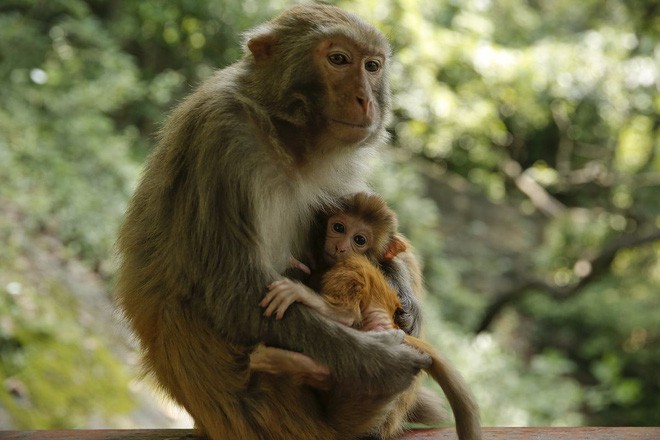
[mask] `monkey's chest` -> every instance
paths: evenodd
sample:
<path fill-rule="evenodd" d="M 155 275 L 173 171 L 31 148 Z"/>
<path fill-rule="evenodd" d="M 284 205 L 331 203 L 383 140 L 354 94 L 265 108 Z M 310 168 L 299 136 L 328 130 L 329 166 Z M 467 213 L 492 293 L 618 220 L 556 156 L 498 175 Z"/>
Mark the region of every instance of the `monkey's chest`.
<path fill-rule="evenodd" d="M 265 199 L 258 216 L 262 241 L 267 258 L 280 273 L 286 269 L 288 258 L 294 254 L 294 250 L 299 248 L 303 239 L 307 234 L 313 209 L 311 209 L 312 203 L 302 198 L 293 191 L 270 191 L 269 197 Z"/>
<path fill-rule="evenodd" d="M 325 206 L 348 194 L 364 189 L 363 175 L 351 167 L 352 162 L 345 158 L 341 160 L 328 158 L 326 162 L 301 172 L 284 175 L 281 167 L 269 166 L 262 175 L 270 177 L 263 180 L 269 183 L 255 189 L 255 198 L 261 201 L 257 210 L 259 229 L 266 256 L 280 273 L 285 269 L 289 257 L 305 249 L 309 229 L 313 215 Z"/>

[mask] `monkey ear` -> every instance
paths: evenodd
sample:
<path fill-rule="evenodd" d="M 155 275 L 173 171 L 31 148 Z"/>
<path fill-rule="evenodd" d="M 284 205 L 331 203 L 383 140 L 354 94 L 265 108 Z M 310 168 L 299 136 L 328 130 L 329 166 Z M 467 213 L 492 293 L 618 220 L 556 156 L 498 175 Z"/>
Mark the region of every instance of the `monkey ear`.
<path fill-rule="evenodd" d="M 274 53 L 274 47 L 277 41 L 277 37 L 272 33 L 262 33 L 249 38 L 246 45 L 254 57 L 257 63 L 262 63 L 268 61 Z"/>
<path fill-rule="evenodd" d="M 404 241 L 397 236 L 393 236 L 388 244 L 383 258 L 387 261 L 392 260 L 398 254 L 407 250 L 407 247 Z"/>

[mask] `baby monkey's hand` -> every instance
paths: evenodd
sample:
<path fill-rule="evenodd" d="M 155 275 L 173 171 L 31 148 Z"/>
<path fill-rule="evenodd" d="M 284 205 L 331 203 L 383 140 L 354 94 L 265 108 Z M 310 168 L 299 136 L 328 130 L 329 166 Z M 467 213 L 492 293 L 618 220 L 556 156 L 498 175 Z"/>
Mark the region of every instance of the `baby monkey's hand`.
<path fill-rule="evenodd" d="M 282 319 L 285 312 L 292 303 L 299 302 L 319 311 L 323 309 L 325 304 L 319 295 L 307 287 L 300 283 L 286 278 L 274 282 L 267 286 L 269 291 L 259 304 L 261 307 L 266 308 L 263 315 L 265 317 L 270 317 L 275 313 L 276 320 Z"/>

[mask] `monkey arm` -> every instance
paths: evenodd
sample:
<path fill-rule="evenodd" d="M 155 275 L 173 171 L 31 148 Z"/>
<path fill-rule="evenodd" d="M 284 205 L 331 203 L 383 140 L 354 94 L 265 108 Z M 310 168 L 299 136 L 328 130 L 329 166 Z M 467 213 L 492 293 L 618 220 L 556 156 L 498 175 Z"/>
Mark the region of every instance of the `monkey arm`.
<path fill-rule="evenodd" d="M 265 320 L 267 330 L 263 337 L 267 345 L 299 352 L 328 367 L 337 386 L 354 387 L 359 383 L 364 394 L 373 396 L 382 393 L 391 394 L 406 389 L 418 371 L 429 363 L 429 358 L 405 344 L 401 344 L 404 332 L 398 331 L 364 333 L 331 321 L 309 308 L 294 303 L 282 320 Z"/>
<path fill-rule="evenodd" d="M 361 392 L 370 396 L 385 394 L 391 395 L 407 388 L 420 368 L 424 368 L 431 361 L 428 357 L 402 342 L 404 332 L 398 331 L 363 333 L 332 321 L 312 309 L 301 304 L 291 304 L 281 320 L 263 318 L 263 310 L 259 305 L 266 292 L 266 286 L 280 275 L 259 259 L 259 255 L 241 247 L 239 242 L 233 245 L 229 242 L 224 244 L 225 248 L 233 248 L 229 253 L 235 256 L 228 267 L 216 273 L 234 273 L 232 277 L 215 275 L 203 298 L 208 318 L 221 338 L 232 344 L 253 345 L 263 341 L 267 346 L 298 352 L 329 368 L 333 381 L 338 387 L 355 388 L 359 383 Z"/>
<path fill-rule="evenodd" d="M 397 293 L 401 306 L 400 310 L 397 311 L 394 318 L 397 325 L 408 334 L 415 336 L 420 336 L 422 324 L 421 301 L 422 288 L 421 277 L 421 273 L 413 255 L 406 251 L 389 261 L 381 263 L 381 269 L 386 277 L 390 285 Z"/>
<path fill-rule="evenodd" d="M 317 311 L 324 316 L 350 327 L 356 320 L 360 320 L 360 331 L 382 331 L 394 329 L 391 316 L 384 308 L 371 305 L 366 306 L 363 310 L 353 312 L 346 307 L 340 307 L 327 301 L 326 297 L 318 294 L 300 283 L 286 278 L 270 283 L 268 293 L 259 304 L 266 309 L 263 316 L 270 317 L 274 312 L 277 319 L 282 319 L 287 308 L 294 302 L 299 302 Z M 307 356 L 296 352 L 270 347 L 261 344 L 250 354 L 250 369 L 276 375 L 285 375 L 291 377 L 299 383 L 318 389 L 328 390 L 332 383 L 330 372 L 327 366 L 319 364 Z"/>
<path fill-rule="evenodd" d="M 259 305 L 265 308 L 264 317 L 270 317 L 274 312 L 277 319 L 282 319 L 287 308 L 294 302 L 298 302 L 307 306 L 315 310 L 324 316 L 345 325 L 349 326 L 353 325 L 358 315 L 348 310 L 337 307 L 324 300 L 320 295 L 301 283 L 285 278 L 274 282 L 268 286 L 269 291 Z"/>

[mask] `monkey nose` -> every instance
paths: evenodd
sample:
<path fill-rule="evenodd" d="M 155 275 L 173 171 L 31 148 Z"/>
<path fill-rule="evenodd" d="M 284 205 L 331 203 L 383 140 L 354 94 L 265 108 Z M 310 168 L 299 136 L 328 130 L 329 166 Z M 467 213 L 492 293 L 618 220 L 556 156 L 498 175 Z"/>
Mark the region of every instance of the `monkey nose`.
<path fill-rule="evenodd" d="M 361 96 L 356 97 L 358 105 L 361 109 L 366 116 L 368 114 L 370 101 L 369 99 Z"/>

